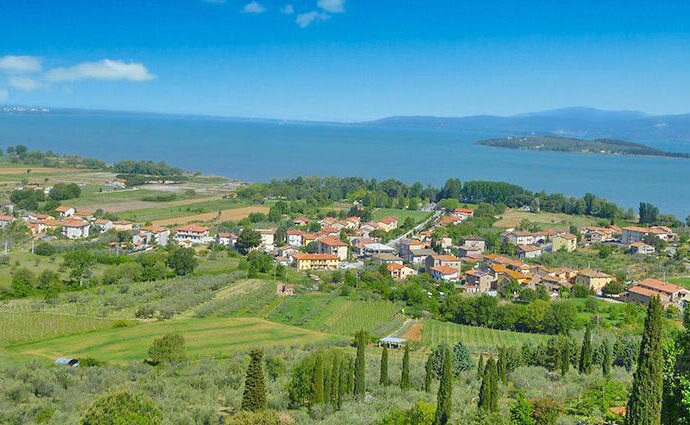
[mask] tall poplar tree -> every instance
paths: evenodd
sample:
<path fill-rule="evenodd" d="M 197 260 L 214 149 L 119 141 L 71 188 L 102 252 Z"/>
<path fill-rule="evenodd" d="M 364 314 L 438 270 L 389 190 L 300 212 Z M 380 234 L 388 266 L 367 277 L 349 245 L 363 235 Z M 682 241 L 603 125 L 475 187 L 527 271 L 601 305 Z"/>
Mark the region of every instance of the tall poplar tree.
<path fill-rule="evenodd" d="M 265 380 L 262 367 L 263 351 L 259 349 L 255 349 L 250 352 L 250 362 L 247 371 L 241 409 L 243 410 L 256 412 L 267 408 L 267 403 L 265 387 Z"/>
<path fill-rule="evenodd" d="M 484 375 L 485 363 L 484 355 L 483 352 L 480 356 L 478 363 L 477 372 L 477 380 L 482 380 Z"/>
<path fill-rule="evenodd" d="M 570 357 L 571 359 L 570 348 L 570 342 L 568 338 L 564 338 L 562 345 L 560 360 L 560 368 L 561 376 L 565 376 L 569 371 L 571 362 Z"/>
<path fill-rule="evenodd" d="M 439 388 L 437 396 L 437 403 L 434 421 L 434 425 L 446 425 L 450 420 L 452 408 L 452 367 L 450 349 L 446 346 L 444 352 L 443 365 Z"/>
<path fill-rule="evenodd" d="M 482 380 L 479 392 L 478 407 L 482 410 L 486 412 L 490 411 L 491 407 L 491 402 L 492 386 L 491 381 L 492 375 L 491 371 L 494 360 L 490 357 L 487 361 L 483 373 Z"/>
<path fill-rule="evenodd" d="M 366 389 L 365 366 L 365 352 L 366 344 L 364 331 L 360 329 L 357 339 L 357 356 L 355 361 L 354 380 L 354 394 L 356 398 L 360 399 L 364 398 Z"/>
<path fill-rule="evenodd" d="M 491 378 L 490 382 L 491 386 L 490 389 L 491 393 L 490 400 L 490 409 L 493 413 L 498 411 L 499 387 L 499 381 L 500 377 L 499 377 L 497 364 L 495 361 L 492 365 L 490 372 L 491 372 Z"/>
<path fill-rule="evenodd" d="M 587 325 L 586 331 L 584 336 L 581 350 L 580 355 L 579 367 L 578 369 L 580 374 L 588 374 L 591 372 L 592 364 L 592 350 L 591 331 L 591 327 Z"/>
<path fill-rule="evenodd" d="M 348 391 L 348 378 L 349 374 L 348 359 L 342 359 L 339 366 L 339 383 L 338 390 L 337 409 L 340 409 L 343 403 L 347 397 Z"/>
<path fill-rule="evenodd" d="M 602 372 L 603 376 L 607 378 L 610 376 L 611 366 L 612 361 L 611 358 L 610 345 L 607 339 L 603 342 L 604 346 L 604 351 L 602 361 Z"/>
<path fill-rule="evenodd" d="M 625 421 L 625 425 L 659 425 L 661 421 L 661 416 L 663 385 L 662 325 L 662 308 L 658 297 L 655 297 L 649 302 L 636 370 L 634 374 L 632 389 L 629 396 Z"/>
<path fill-rule="evenodd" d="M 499 350 L 499 356 L 497 364 L 497 370 L 500 381 L 504 384 L 507 384 L 507 352 L 502 346 Z"/>
<path fill-rule="evenodd" d="M 402 364 L 402 372 L 401 377 L 400 386 L 403 391 L 408 390 L 411 386 L 410 376 L 409 363 L 409 347 L 410 346 L 406 345 Z"/>
<path fill-rule="evenodd" d="M 434 373 L 433 368 L 432 355 L 430 354 L 427 359 L 425 366 L 425 380 L 424 384 L 425 392 L 431 392 L 431 388 L 433 375 Z"/>
<path fill-rule="evenodd" d="M 313 389 L 312 394 L 312 405 L 316 405 L 321 404 L 325 402 L 325 393 L 324 384 L 325 380 L 324 373 L 324 361 L 322 353 L 317 353 L 314 365 L 313 380 L 312 385 Z"/>
<path fill-rule="evenodd" d="M 333 408 L 338 408 L 338 403 L 340 383 L 339 384 L 340 372 L 340 359 L 338 355 L 334 354 L 332 362 L 331 371 L 331 377 L 330 381 L 331 387 L 330 396 L 330 403 Z"/>
<path fill-rule="evenodd" d="M 385 386 L 389 385 L 388 370 L 388 349 L 385 345 L 381 353 L 380 369 L 380 382 L 379 380 L 380 385 Z"/>

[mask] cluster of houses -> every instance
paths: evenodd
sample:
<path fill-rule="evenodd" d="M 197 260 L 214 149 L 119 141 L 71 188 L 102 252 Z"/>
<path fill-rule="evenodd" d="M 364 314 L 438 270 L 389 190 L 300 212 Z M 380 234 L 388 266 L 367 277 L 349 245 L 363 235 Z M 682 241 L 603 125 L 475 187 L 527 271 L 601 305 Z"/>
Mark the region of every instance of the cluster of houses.
<path fill-rule="evenodd" d="M 511 244 L 515 245 L 518 256 L 522 259 L 531 259 L 540 257 L 545 252 L 556 252 L 562 250 L 569 252 L 577 250 L 577 236 L 564 230 L 556 229 L 547 229 L 543 231 L 535 232 L 512 230 L 502 233 L 501 238 Z"/>

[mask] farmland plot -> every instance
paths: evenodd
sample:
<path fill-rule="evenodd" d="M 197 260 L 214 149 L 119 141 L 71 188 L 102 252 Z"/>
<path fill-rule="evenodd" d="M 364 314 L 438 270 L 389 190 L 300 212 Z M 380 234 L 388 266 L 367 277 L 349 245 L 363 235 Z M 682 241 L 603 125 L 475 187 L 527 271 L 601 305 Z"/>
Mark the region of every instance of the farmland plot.
<path fill-rule="evenodd" d="M 110 327 L 114 321 L 106 319 L 34 312 L 23 312 L 19 313 L 9 312 L 0 312 L 0 345 L 8 345 L 64 336 L 86 332 Z"/>
<path fill-rule="evenodd" d="M 422 336 L 422 343 L 430 346 L 434 346 L 442 342 L 453 344 L 459 341 L 468 347 L 475 350 L 489 350 L 501 346 L 519 346 L 526 342 L 537 343 L 542 342 L 549 336 L 545 335 L 493 329 L 479 327 L 462 325 L 450 322 L 443 322 L 432 320 L 425 320 L 423 323 Z"/>

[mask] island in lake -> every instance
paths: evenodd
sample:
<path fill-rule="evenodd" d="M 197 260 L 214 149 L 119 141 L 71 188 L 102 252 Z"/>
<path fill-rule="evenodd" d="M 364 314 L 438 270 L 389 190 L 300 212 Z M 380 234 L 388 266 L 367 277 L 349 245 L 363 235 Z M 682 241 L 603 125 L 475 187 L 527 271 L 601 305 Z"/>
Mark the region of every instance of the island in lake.
<path fill-rule="evenodd" d="M 589 140 L 547 135 L 543 136 L 511 137 L 482 140 L 476 143 L 484 146 L 540 151 L 569 152 L 626 155 L 668 157 L 689 159 L 690 153 L 667 152 L 648 146 L 636 143 L 613 139 L 599 139 Z"/>

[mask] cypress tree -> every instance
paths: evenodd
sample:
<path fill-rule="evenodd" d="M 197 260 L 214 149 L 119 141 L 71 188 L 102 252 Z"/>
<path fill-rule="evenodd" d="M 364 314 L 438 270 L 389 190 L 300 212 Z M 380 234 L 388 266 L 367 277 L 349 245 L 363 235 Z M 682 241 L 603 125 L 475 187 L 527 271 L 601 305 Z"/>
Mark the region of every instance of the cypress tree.
<path fill-rule="evenodd" d="M 385 386 L 389 385 L 388 372 L 388 349 L 385 345 L 381 353 L 380 371 L 380 382 L 379 380 L 380 385 Z"/>
<path fill-rule="evenodd" d="M 340 372 L 340 359 L 338 355 L 334 355 L 333 358 L 331 370 L 331 404 L 334 408 L 338 408 L 339 405 L 338 402 L 340 383 L 339 384 Z"/>
<path fill-rule="evenodd" d="M 325 393 L 324 384 L 325 380 L 324 373 L 324 362 L 323 358 L 322 353 L 317 353 L 314 365 L 313 380 L 312 384 L 313 388 L 312 403 L 314 405 L 321 404 L 325 402 Z"/>
<path fill-rule="evenodd" d="M 603 341 L 604 346 L 604 350 L 602 362 L 602 372 L 603 376 L 607 378 L 610 376 L 611 366 L 611 359 L 610 346 L 607 340 Z"/>
<path fill-rule="evenodd" d="M 591 328 L 589 325 L 586 329 L 580 354 L 579 368 L 578 369 L 580 374 L 588 374 L 591 372 L 592 362 L 592 349 L 591 332 Z"/>
<path fill-rule="evenodd" d="M 570 368 L 570 341 L 566 338 L 564 338 L 563 343 L 561 356 L 560 363 L 561 361 L 560 367 L 561 375 L 564 376 L 567 374 Z"/>
<path fill-rule="evenodd" d="M 497 364 L 495 361 L 492 365 L 490 372 L 491 373 L 490 388 L 490 409 L 493 413 L 498 411 L 499 387 L 499 378 Z"/>
<path fill-rule="evenodd" d="M 452 367 L 450 349 L 446 346 L 444 352 L 443 365 L 439 388 L 437 398 L 437 404 L 435 414 L 434 425 L 446 425 L 450 420 L 452 408 Z"/>
<path fill-rule="evenodd" d="M 482 380 L 479 392 L 479 396 L 478 405 L 479 409 L 488 412 L 491 407 L 491 387 L 492 389 L 491 378 L 492 376 L 491 371 L 493 363 L 493 358 L 490 357 L 485 366 L 483 373 Z"/>
<path fill-rule="evenodd" d="M 411 386 L 410 378 L 409 361 L 409 347 L 406 343 L 403 359 L 402 366 L 402 372 L 401 377 L 400 386 L 403 391 L 408 390 Z"/>
<path fill-rule="evenodd" d="M 353 395 L 354 395 L 354 364 L 352 358 L 348 356 L 347 375 L 347 393 Z"/>
<path fill-rule="evenodd" d="M 325 365 L 324 368 L 324 402 L 328 404 L 331 402 L 332 392 L 332 383 L 331 379 L 332 375 L 329 367 Z"/>
<path fill-rule="evenodd" d="M 430 354 L 427 359 L 425 366 L 425 380 L 424 384 L 425 392 L 428 392 L 427 393 L 431 391 L 431 387 L 433 375 L 434 371 L 433 370 L 432 355 Z"/>
<path fill-rule="evenodd" d="M 265 381 L 262 367 L 263 351 L 259 349 L 255 349 L 250 352 L 250 362 L 247 371 L 241 409 L 243 410 L 256 412 L 267 408 L 267 402 L 265 388 Z"/>
<path fill-rule="evenodd" d="M 505 348 L 499 348 L 499 357 L 498 361 L 497 366 L 498 375 L 500 380 L 503 384 L 507 384 L 507 354 Z"/>
<path fill-rule="evenodd" d="M 634 374 L 632 389 L 628 401 L 625 425 L 659 425 L 661 421 L 663 382 L 662 378 L 663 372 L 662 335 L 662 308 L 658 297 L 654 297 L 650 302 L 647 311 L 641 345 L 637 363 L 637 368 Z"/>
<path fill-rule="evenodd" d="M 484 375 L 485 363 L 484 355 L 483 352 L 480 356 L 477 369 L 477 380 L 482 380 Z"/>
<path fill-rule="evenodd" d="M 366 383 L 365 378 L 365 334 L 363 330 L 359 331 L 357 339 L 357 356 L 355 361 L 354 382 L 354 394 L 358 399 L 362 399 L 365 394 Z"/>
<path fill-rule="evenodd" d="M 348 390 L 348 364 L 346 359 L 342 359 L 339 364 L 339 380 L 337 400 L 336 407 L 340 409 L 347 396 Z"/>

